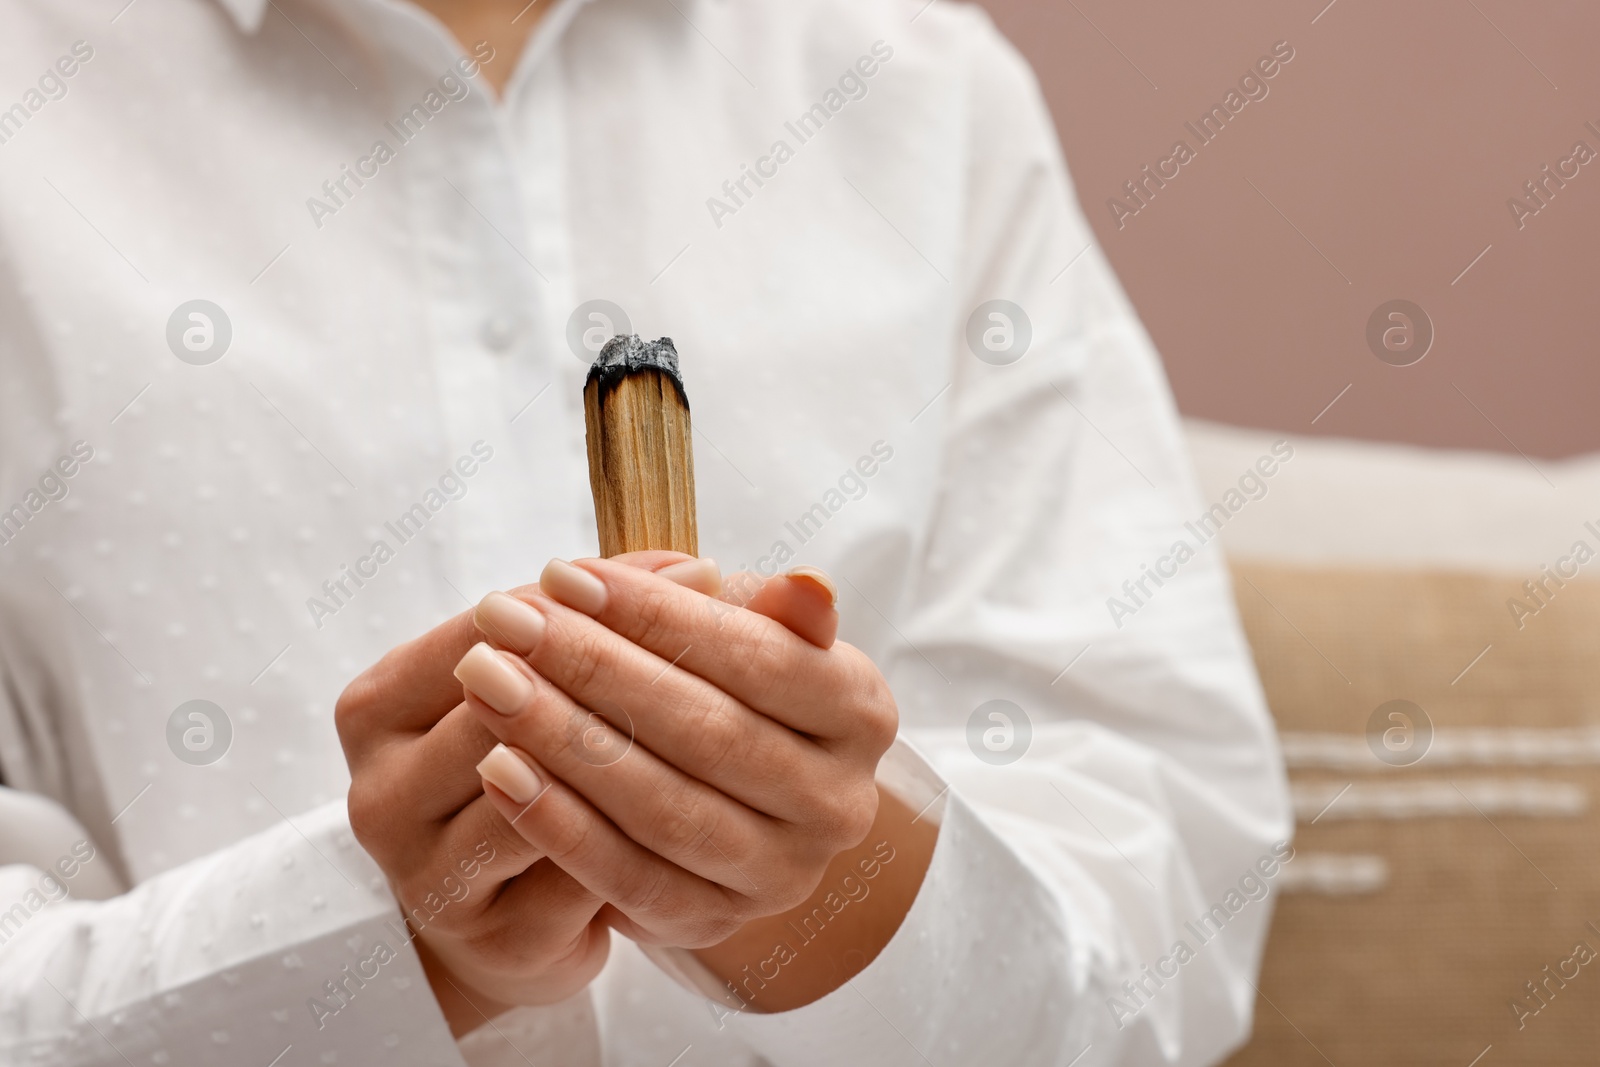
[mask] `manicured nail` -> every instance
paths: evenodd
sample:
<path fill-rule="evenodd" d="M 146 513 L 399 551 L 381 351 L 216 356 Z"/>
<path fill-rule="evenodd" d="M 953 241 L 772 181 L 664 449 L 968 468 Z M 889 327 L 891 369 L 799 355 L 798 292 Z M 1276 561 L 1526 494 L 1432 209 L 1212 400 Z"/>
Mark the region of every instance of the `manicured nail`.
<path fill-rule="evenodd" d="M 710 558 L 700 558 L 677 563 L 663 568 L 655 573 L 679 585 L 714 597 L 722 594 L 722 580 L 720 568 L 715 560 Z"/>
<path fill-rule="evenodd" d="M 472 647 L 459 663 L 454 673 L 467 689 L 492 708 L 504 715 L 512 715 L 522 710 L 532 698 L 534 690 L 530 681 L 487 644 L 480 642 Z"/>
<path fill-rule="evenodd" d="M 494 785 L 516 802 L 522 804 L 529 804 L 540 795 L 545 787 L 543 782 L 526 759 L 504 744 L 499 743 L 481 760 L 476 769 L 485 781 Z"/>
<path fill-rule="evenodd" d="M 589 572 L 561 559 L 552 559 L 543 571 L 540 578 L 541 589 L 548 595 L 567 606 L 591 616 L 597 615 L 604 609 L 607 599 L 607 589 L 601 580 Z"/>
<path fill-rule="evenodd" d="M 525 655 L 533 650 L 544 634 L 547 622 L 539 611 L 523 601 L 503 592 L 495 591 L 485 596 L 474 611 L 474 622 L 480 631 L 507 647 Z"/>
<path fill-rule="evenodd" d="M 837 607 L 838 599 L 837 588 L 827 574 L 818 568 L 807 566 L 799 566 L 791 569 L 784 573 L 787 578 L 806 579 L 814 583 L 826 593 L 832 605 Z"/>

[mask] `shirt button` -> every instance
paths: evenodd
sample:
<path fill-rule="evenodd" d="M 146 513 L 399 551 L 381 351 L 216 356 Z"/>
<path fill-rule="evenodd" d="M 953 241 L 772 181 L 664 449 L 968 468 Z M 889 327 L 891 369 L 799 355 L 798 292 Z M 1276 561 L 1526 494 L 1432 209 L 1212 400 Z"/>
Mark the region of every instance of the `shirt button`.
<path fill-rule="evenodd" d="M 517 324 L 511 317 L 502 315 L 494 315 L 485 320 L 481 329 L 480 336 L 483 344 L 492 351 L 502 353 L 508 350 L 515 341 L 517 333 Z"/>

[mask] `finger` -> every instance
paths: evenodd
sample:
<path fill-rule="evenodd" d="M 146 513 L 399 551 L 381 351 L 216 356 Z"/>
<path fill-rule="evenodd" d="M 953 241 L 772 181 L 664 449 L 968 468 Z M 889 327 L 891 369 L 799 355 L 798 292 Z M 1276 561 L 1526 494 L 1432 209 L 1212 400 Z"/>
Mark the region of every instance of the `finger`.
<path fill-rule="evenodd" d="M 483 799 L 482 779 L 474 767 L 496 744 L 496 738 L 464 701 L 438 727 L 413 743 L 388 748 L 354 778 L 347 799 L 351 826 L 367 851 L 390 873 L 397 891 L 407 902 L 439 889 L 445 878 L 469 874 L 478 884 L 496 886 L 523 872 L 540 857 Z"/>
<path fill-rule="evenodd" d="M 655 574 L 679 585 L 713 598 L 723 596 L 723 582 L 720 570 L 715 560 L 708 558 L 700 558 L 683 561 L 654 571 Z"/>
<path fill-rule="evenodd" d="M 484 778 L 512 799 L 530 807 L 536 805 L 550 778 L 540 779 L 536 766 L 578 793 L 634 841 L 688 871 L 745 893 L 758 891 L 747 872 L 759 843 L 773 836 L 772 821 L 703 782 L 690 777 L 614 729 L 546 681 L 518 671 L 521 684 L 518 709 L 509 716 L 475 699 L 474 678 L 485 677 L 485 685 L 501 686 L 494 672 L 517 670 L 509 653 L 485 651 L 465 657 L 461 672 L 468 678 L 469 700 L 504 743 L 494 753 L 506 764 Z"/>
<path fill-rule="evenodd" d="M 428 821 L 442 823 L 452 818 L 481 795 L 481 778 L 474 768 L 497 740 L 465 703 L 458 683 L 455 707 L 425 734 L 397 737 L 371 755 L 369 764 L 360 764 L 362 785 L 368 777 L 384 785 L 392 810 L 409 812 Z"/>
<path fill-rule="evenodd" d="M 683 563 L 694 561 L 697 557 L 684 553 L 667 550 L 640 550 L 609 557 L 618 563 L 657 573 L 664 569 Z"/>
<path fill-rule="evenodd" d="M 446 905 L 431 915 L 425 909 L 411 908 L 406 920 L 436 957 L 457 974 L 473 974 L 479 993 L 500 1002 L 550 1003 L 587 984 L 604 961 L 610 942 L 598 913 L 605 903 L 552 862 L 543 861 L 496 892 L 482 893 Z M 469 912 L 466 906 L 485 901 L 477 911 Z M 494 818 L 509 827 L 501 814 L 491 811 Z M 467 996 L 462 984 L 456 990 Z"/>
<path fill-rule="evenodd" d="M 460 688 L 449 672 L 471 646 L 481 639 L 474 612 L 465 612 L 448 620 L 418 638 L 395 647 L 347 687 L 348 702 L 360 725 L 376 726 L 375 734 L 399 731 L 417 732 L 429 729 L 460 702 Z M 720 574 L 714 560 L 696 558 L 683 553 L 653 550 L 622 554 L 615 562 L 651 573 L 660 573 L 675 583 L 710 595 L 720 592 Z"/>
<path fill-rule="evenodd" d="M 563 972 L 563 981 L 582 989 L 599 971 L 608 956 L 610 940 L 607 924 L 598 916 L 606 903 L 553 862 L 546 860 L 527 875 L 512 882 L 495 903 L 493 922 L 503 922 L 502 936 L 508 944 L 507 961 L 518 971 L 523 971 L 531 954 L 548 961 L 545 969 Z"/>
<path fill-rule="evenodd" d="M 720 570 L 714 559 L 698 558 L 684 553 L 666 550 L 641 550 L 608 557 L 615 562 L 631 566 L 666 577 L 678 584 L 714 597 L 723 594 Z"/>
<path fill-rule="evenodd" d="M 783 624 L 755 612 L 700 595 L 655 575 L 608 560 L 590 559 L 576 565 L 553 559 L 541 576 L 540 590 L 548 597 L 592 619 L 621 636 L 795 730 L 828 738 L 850 736 L 857 726 L 863 710 L 839 700 L 841 657 L 794 634 Z M 528 658 L 543 673 L 542 642 Z M 542 598 L 530 598 L 554 622 L 555 616 Z"/>
<path fill-rule="evenodd" d="M 460 899 L 451 916 L 459 917 L 482 911 L 494 903 L 503 886 L 535 869 L 542 854 L 512 827 L 481 791 L 476 799 L 442 829 L 430 847 L 429 858 L 392 881 L 404 911 L 438 906 L 438 899 Z"/>
<path fill-rule="evenodd" d="M 513 931 L 496 929 L 448 934 L 423 934 L 415 943 L 425 971 L 441 1003 L 457 998 L 478 1017 L 486 1021 L 516 1005 L 549 1005 L 561 1002 L 584 990 L 602 969 L 610 951 L 609 911 L 603 918 L 600 914 L 577 926 L 576 934 L 557 944 L 550 932 L 542 932 L 533 940 L 523 940 Z M 536 906 L 525 909 L 535 916 L 541 914 Z"/>
<path fill-rule="evenodd" d="M 675 866 L 634 841 L 607 820 L 582 797 L 559 781 L 544 776 L 548 784 L 533 803 L 523 805 L 491 785 L 485 788 L 492 803 L 518 831 L 586 889 L 665 941 L 693 948 L 725 939 L 739 918 L 729 891 Z"/>
<path fill-rule="evenodd" d="M 779 622 L 797 635 L 824 650 L 830 648 L 836 639 L 839 622 L 836 587 L 822 570 L 811 567 L 796 567 L 782 575 L 766 578 L 750 572 L 740 572 L 729 576 L 723 583 L 722 600 Z"/>
<path fill-rule="evenodd" d="M 544 860 L 526 875 L 513 881 L 495 901 L 493 922 L 502 923 L 505 934 L 524 946 L 536 945 L 558 953 L 577 950 L 597 931 L 578 928 L 590 926 L 605 902 L 551 860 Z"/>
<path fill-rule="evenodd" d="M 376 745 L 384 742 L 397 733 L 421 733 L 429 729 L 460 703 L 460 691 L 449 671 L 479 637 L 469 612 L 455 616 L 416 639 L 397 646 L 349 684 L 336 702 L 335 719 L 347 758 L 353 767 Z"/>
<path fill-rule="evenodd" d="M 461 701 L 459 687 L 448 672 L 480 637 L 471 612 L 453 617 L 417 639 L 398 645 L 349 684 L 337 703 L 335 715 L 346 756 L 353 767 L 394 733 L 418 733 L 429 729 Z M 715 561 L 699 561 L 683 553 L 645 550 L 616 557 L 617 562 L 650 572 L 667 571 L 668 579 L 712 595 L 721 587 L 709 585 L 705 563 L 715 572 Z"/>
<path fill-rule="evenodd" d="M 720 569 L 714 560 L 707 558 L 699 559 L 680 553 L 661 550 L 649 550 L 618 555 L 614 560 L 659 575 L 685 588 L 691 589 L 710 597 L 722 597 L 724 593 Z M 510 593 L 492 592 L 472 612 L 474 624 L 485 639 L 498 647 L 514 651 L 529 649 L 537 642 L 540 630 L 529 631 L 526 624 L 519 626 L 516 618 L 503 618 L 483 610 L 483 603 L 493 603 L 492 598 L 515 595 L 525 599 L 538 592 L 538 585 L 517 587 Z"/>
<path fill-rule="evenodd" d="M 505 594 L 490 594 L 477 609 L 487 629 L 519 635 L 513 646 L 534 669 L 534 689 L 546 682 L 581 707 L 605 717 L 612 726 L 688 776 L 707 783 L 753 809 L 789 822 L 805 816 L 797 788 L 826 772 L 827 751 L 816 742 L 747 707 L 698 676 L 683 671 L 579 613 L 539 596 L 544 611 Z M 458 667 L 458 677 L 490 705 L 510 714 L 519 713 L 528 700 L 528 684 L 519 672 L 495 672 L 495 658 L 468 653 Z M 476 683 L 460 672 L 480 667 Z M 580 747 L 576 750 L 593 761 L 594 754 Z M 489 725 L 504 740 L 499 724 Z"/>
<path fill-rule="evenodd" d="M 463 700 L 449 714 L 422 737 L 387 745 L 362 766 L 352 783 L 348 800 L 353 825 L 359 826 L 364 846 L 393 870 L 406 871 L 406 885 L 424 884 L 427 892 L 458 866 L 469 865 L 489 864 L 488 882 L 499 884 L 527 869 L 538 857 L 483 800 L 482 779 L 475 766 L 496 746 L 496 737 Z"/>

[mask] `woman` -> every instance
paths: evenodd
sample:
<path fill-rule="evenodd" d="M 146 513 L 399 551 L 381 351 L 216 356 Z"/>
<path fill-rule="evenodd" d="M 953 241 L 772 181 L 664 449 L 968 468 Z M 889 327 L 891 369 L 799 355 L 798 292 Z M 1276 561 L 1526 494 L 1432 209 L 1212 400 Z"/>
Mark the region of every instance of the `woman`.
<path fill-rule="evenodd" d="M 1186 929 L 1283 850 L 1289 820 L 1272 734 L 1214 554 L 1148 573 L 1199 511 L 1159 364 L 1075 206 L 1032 76 L 976 10 L 955 6 L 548 0 L 533 5 L 399 0 L 20 4 L 1 49 L 8 71 L 41 71 L 0 117 L 0 359 L 3 369 L 0 769 L 9 787 L 56 800 L 85 827 L 51 845 L 16 843 L 0 882 L 0 1063 L 1207 1063 L 1246 1034 L 1268 904 L 1227 905 L 1204 939 Z M 659 554 L 595 561 L 579 390 L 598 342 L 628 332 L 675 338 L 694 411 L 703 560 Z M 103 872 L 118 895 L 85 900 Z"/>

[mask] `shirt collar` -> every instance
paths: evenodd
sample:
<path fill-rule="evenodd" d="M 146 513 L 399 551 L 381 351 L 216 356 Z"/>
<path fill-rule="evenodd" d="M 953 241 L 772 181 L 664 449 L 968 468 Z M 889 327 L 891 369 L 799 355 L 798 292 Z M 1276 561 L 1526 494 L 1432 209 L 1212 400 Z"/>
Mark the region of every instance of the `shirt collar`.
<path fill-rule="evenodd" d="M 258 31 L 263 21 L 270 0 L 218 0 L 219 4 L 230 14 L 242 32 L 253 35 Z M 563 10 L 562 17 L 547 16 L 544 22 L 557 24 L 563 29 L 571 17 L 588 0 L 571 0 L 567 2 L 557 4 L 557 8 Z M 560 30 L 544 34 L 551 38 L 560 36 Z"/>
<path fill-rule="evenodd" d="M 254 34 L 261 26 L 269 0 L 218 0 L 221 6 L 231 15 L 241 31 L 247 34 Z"/>

